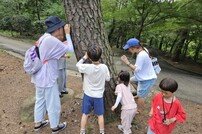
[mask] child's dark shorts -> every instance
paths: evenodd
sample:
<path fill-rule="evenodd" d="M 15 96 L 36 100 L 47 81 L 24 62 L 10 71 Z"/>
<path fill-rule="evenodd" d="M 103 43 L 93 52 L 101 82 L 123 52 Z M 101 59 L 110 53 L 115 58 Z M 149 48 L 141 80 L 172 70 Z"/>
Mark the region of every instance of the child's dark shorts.
<path fill-rule="evenodd" d="M 84 94 L 82 106 L 82 113 L 88 115 L 86 114 L 90 114 L 91 111 L 94 110 L 94 114 L 99 115 L 97 116 L 102 115 L 104 114 L 104 106 L 103 97 L 101 98 L 95 98 L 88 96 L 85 94 Z"/>

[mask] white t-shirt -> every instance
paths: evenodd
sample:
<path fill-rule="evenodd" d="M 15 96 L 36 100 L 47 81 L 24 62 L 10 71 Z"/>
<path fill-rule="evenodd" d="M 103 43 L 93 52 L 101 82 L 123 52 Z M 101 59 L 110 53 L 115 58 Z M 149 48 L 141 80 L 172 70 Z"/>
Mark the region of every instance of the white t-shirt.
<path fill-rule="evenodd" d="M 103 97 L 103 93 L 105 89 L 105 81 L 109 81 L 110 79 L 110 74 L 108 68 L 105 64 L 93 65 L 95 64 L 83 64 L 84 60 L 82 59 L 80 59 L 78 63 L 76 65 L 80 73 L 84 73 L 83 86 L 84 93 L 89 96 L 95 98 L 101 98 Z"/>
<path fill-rule="evenodd" d="M 46 88 L 47 87 L 52 87 L 55 82 L 56 82 L 58 75 L 58 62 L 59 58 L 65 54 L 68 50 L 69 51 L 73 49 L 72 47 L 74 46 L 66 45 L 65 45 L 59 40 L 53 36 L 47 33 L 45 33 L 39 40 L 39 44 L 40 44 L 39 48 L 40 58 L 44 63 L 44 64 L 40 70 L 34 75 L 32 75 L 32 79 L 31 82 L 35 84 L 38 87 Z"/>
<path fill-rule="evenodd" d="M 138 81 L 142 81 L 147 80 L 156 79 L 157 77 L 153 67 L 151 59 L 148 54 L 148 53 L 143 50 L 137 54 L 135 65 L 136 69 L 135 68 L 134 74 Z"/>

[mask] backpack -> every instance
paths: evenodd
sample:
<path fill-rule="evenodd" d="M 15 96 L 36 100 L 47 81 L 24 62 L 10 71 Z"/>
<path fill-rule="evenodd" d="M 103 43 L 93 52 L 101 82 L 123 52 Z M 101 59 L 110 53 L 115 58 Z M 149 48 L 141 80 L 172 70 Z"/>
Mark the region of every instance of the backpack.
<path fill-rule="evenodd" d="M 158 59 L 155 57 L 151 57 L 153 67 L 156 74 L 159 74 L 161 70 L 161 68 L 158 62 Z"/>
<path fill-rule="evenodd" d="M 159 74 L 161 70 L 161 68 L 158 62 L 158 61 L 157 57 L 150 56 L 152 55 L 150 54 L 148 49 L 145 47 L 142 48 L 148 53 L 148 54 L 152 62 L 153 68 L 156 74 Z"/>
<path fill-rule="evenodd" d="M 28 74 L 32 75 L 36 73 L 40 70 L 43 65 L 42 61 L 40 59 L 39 50 L 38 46 L 33 46 L 27 50 L 25 54 L 25 58 L 23 66 L 26 73 L 28 73 Z"/>
<path fill-rule="evenodd" d="M 31 47 L 26 51 L 24 61 L 23 67 L 24 67 L 25 72 L 31 75 L 33 75 L 37 73 L 42 67 L 43 66 L 43 62 L 40 59 L 39 49 L 39 45 L 40 45 L 42 41 L 46 36 L 40 41 L 40 44 L 38 40 L 35 44 L 35 45 Z"/>

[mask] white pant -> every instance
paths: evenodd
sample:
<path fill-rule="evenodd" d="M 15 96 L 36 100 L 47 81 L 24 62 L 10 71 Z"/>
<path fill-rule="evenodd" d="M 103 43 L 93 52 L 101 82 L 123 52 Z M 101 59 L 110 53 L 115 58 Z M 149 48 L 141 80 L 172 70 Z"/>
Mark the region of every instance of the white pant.
<path fill-rule="evenodd" d="M 123 129 L 123 133 L 126 134 L 131 134 L 132 133 L 131 128 L 132 127 L 131 124 L 133 120 L 133 119 L 135 116 L 137 109 L 123 109 L 121 112 L 121 122 Z"/>
<path fill-rule="evenodd" d="M 47 110 L 48 113 L 48 117 L 50 122 L 50 127 L 53 128 L 57 127 L 57 126 L 59 123 L 61 109 L 61 105 L 59 95 L 58 86 L 56 81 L 55 83 L 52 87 L 48 88 L 45 88 L 35 87 L 36 89 L 36 98 L 34 112 L 34 119 L 35 123 L 39 122 L 44 121 L 44 118 Z"/>

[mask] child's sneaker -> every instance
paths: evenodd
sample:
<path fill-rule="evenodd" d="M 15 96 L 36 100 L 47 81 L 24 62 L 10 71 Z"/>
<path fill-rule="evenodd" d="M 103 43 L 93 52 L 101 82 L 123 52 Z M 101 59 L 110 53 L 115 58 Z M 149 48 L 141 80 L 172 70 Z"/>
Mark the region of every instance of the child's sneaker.
<path fill-rule="evenodd" d="M 117 126 L 119 130 L 123 132 L 123 128 L 122 125 L 119 125 Z"/>
<path fill-rule="evenodd" d="M 56 134 L 61 131 L 65 129 L 67 125 L 67 123 L 65 122 L 61 123 L 57 126 L 57 128 L 56 129 L 52 129 L 52 134 Z"/>
<path fill-rule="evenodd" d="M 85 131 L 85 129 L 81 129 L 80 132 L 80 134 L 86 134 Z"/>
<path fill-rule="evenodd" d="M 42 121 L 40 125 L 36 127 L 35 125 L 34 130 L 34 131 L 38 131 L 42 128 L 48 125 L 49 123 L 49 121 L 47 120 L 43 121 Z"/>

